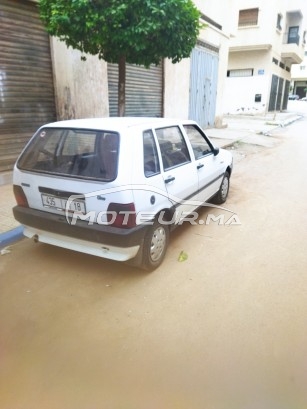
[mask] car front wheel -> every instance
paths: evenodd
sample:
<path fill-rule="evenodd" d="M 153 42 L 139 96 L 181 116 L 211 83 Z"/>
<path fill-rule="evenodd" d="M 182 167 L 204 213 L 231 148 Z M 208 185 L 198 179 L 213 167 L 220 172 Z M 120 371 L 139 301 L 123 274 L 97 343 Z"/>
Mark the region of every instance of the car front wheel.
<path fill-rule="evenodd" d="M 229 189 L 230 183 L 230 176 L 228 172 L 226 171 L 223 177 L 223 179 L 220 188 L 218 192 L 214 198 L 214 203 L 219 204 L 223 204 L 226 200 L 228 196 Z"/>

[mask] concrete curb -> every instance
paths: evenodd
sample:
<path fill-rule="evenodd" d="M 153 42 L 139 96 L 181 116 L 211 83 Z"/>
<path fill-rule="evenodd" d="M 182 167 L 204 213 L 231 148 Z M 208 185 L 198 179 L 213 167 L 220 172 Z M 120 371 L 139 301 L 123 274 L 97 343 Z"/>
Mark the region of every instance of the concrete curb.
<path fill-rule="evenodd" d="M 24 228 L 23 226 L 19 226 L 9 231 L 0 234 L 0 248 L 3 248 L 9 245 L 14 243 L 19 240 L 23 237 L 23 232 Z"/>
<path fill-rule="evenodd" d="M 298 115 L 285 121 L 283 121 L 281 126 L 284 127 L 289 125 L 296 121 L 301 119 L 305 117 L 302 115 Z"/>
<path fill-rule="evenodd" d="M 305 116 L 301 115 L 297 115 L 297 116 L 291 118 L 287 120 L 279 122 L 271 122 L 272 125 L 275 125 L 275 127 L 268 131 L 264 131 L 260 133 L 267 136 L 271 135 L 270 134 L 270 132 L 276 130 L 276 129 L 285 127 L 303 118 Z M 270 124 L 270 121 L 268 121 L 267 124 Z"/>
<path fill-rule="evenodd" d="M 269 130 L 266 130 L 258 132 L 259 135 L 270 136 L 271 136 L 271 132 L 276 130 L 277 129 L 285 127 L 303 118 L 305 116 L 301 115 L 298 115 L 285 121 L 274 123 L 275 127 Z M 228 143 L 227 143 L 220 147 L 222 148 L 226 148 L 230 147 L 236 143 L 242 141 L 244 141 L 245 138 L 249 136 L 250 135 L 247 135 L 243 136 L 243 137 L 235 139 Z"/>

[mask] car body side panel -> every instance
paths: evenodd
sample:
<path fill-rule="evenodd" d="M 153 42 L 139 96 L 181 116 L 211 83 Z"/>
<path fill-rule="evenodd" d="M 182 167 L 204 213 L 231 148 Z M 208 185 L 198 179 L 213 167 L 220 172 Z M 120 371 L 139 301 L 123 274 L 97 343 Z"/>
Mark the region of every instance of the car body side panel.
<path fill-rule="evenodd" d="M 226 170 L 229 163 L 228 158 L 228 152 L 221 149 L 217 155 L 210 154 L 198 160 L 197 160 L 199 184 L 198 189 L 199 189 L 198 198 L 199 201 L 204 202 L 210 199 L 220 188 L 221 182 Z"/>

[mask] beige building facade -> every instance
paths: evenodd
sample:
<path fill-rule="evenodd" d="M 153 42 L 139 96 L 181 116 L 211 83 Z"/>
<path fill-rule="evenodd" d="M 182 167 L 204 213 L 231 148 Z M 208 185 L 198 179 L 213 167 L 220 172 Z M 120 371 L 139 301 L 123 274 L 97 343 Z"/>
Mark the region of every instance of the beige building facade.
<path fill-rule="evenodd" d="M 291 74 L 291 68 L 293 64 L 298 64 L 303 60 L 306 41 L 307 4 L 305 0 L 247 0 L 237 0 L 237 25 L 230 42 L 228 67 L 225 87 L 223 113 L 249 112 L 253 113 L 280 110 L 286 110 L 290 90 Z"/>

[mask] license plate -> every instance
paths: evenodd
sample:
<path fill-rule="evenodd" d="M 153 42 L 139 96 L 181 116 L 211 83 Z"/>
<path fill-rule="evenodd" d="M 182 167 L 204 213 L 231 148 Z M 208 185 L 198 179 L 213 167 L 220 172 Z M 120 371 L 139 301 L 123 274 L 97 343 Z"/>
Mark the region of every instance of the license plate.
<path fill-rule="evenodd" d="M 70 201 L 69 206 L 67 209 L 67 204 L 68 200 L 66 199 L 61 198 L 43 194 L 41 195 L 42 199 L 43 206 L 47 207 L 51 207 L 57 209 L 72 212 L 76 212 L 84 214 L 86 213 L 85 204 L 83 201 L 78 200 L 74 200 Z"/>

